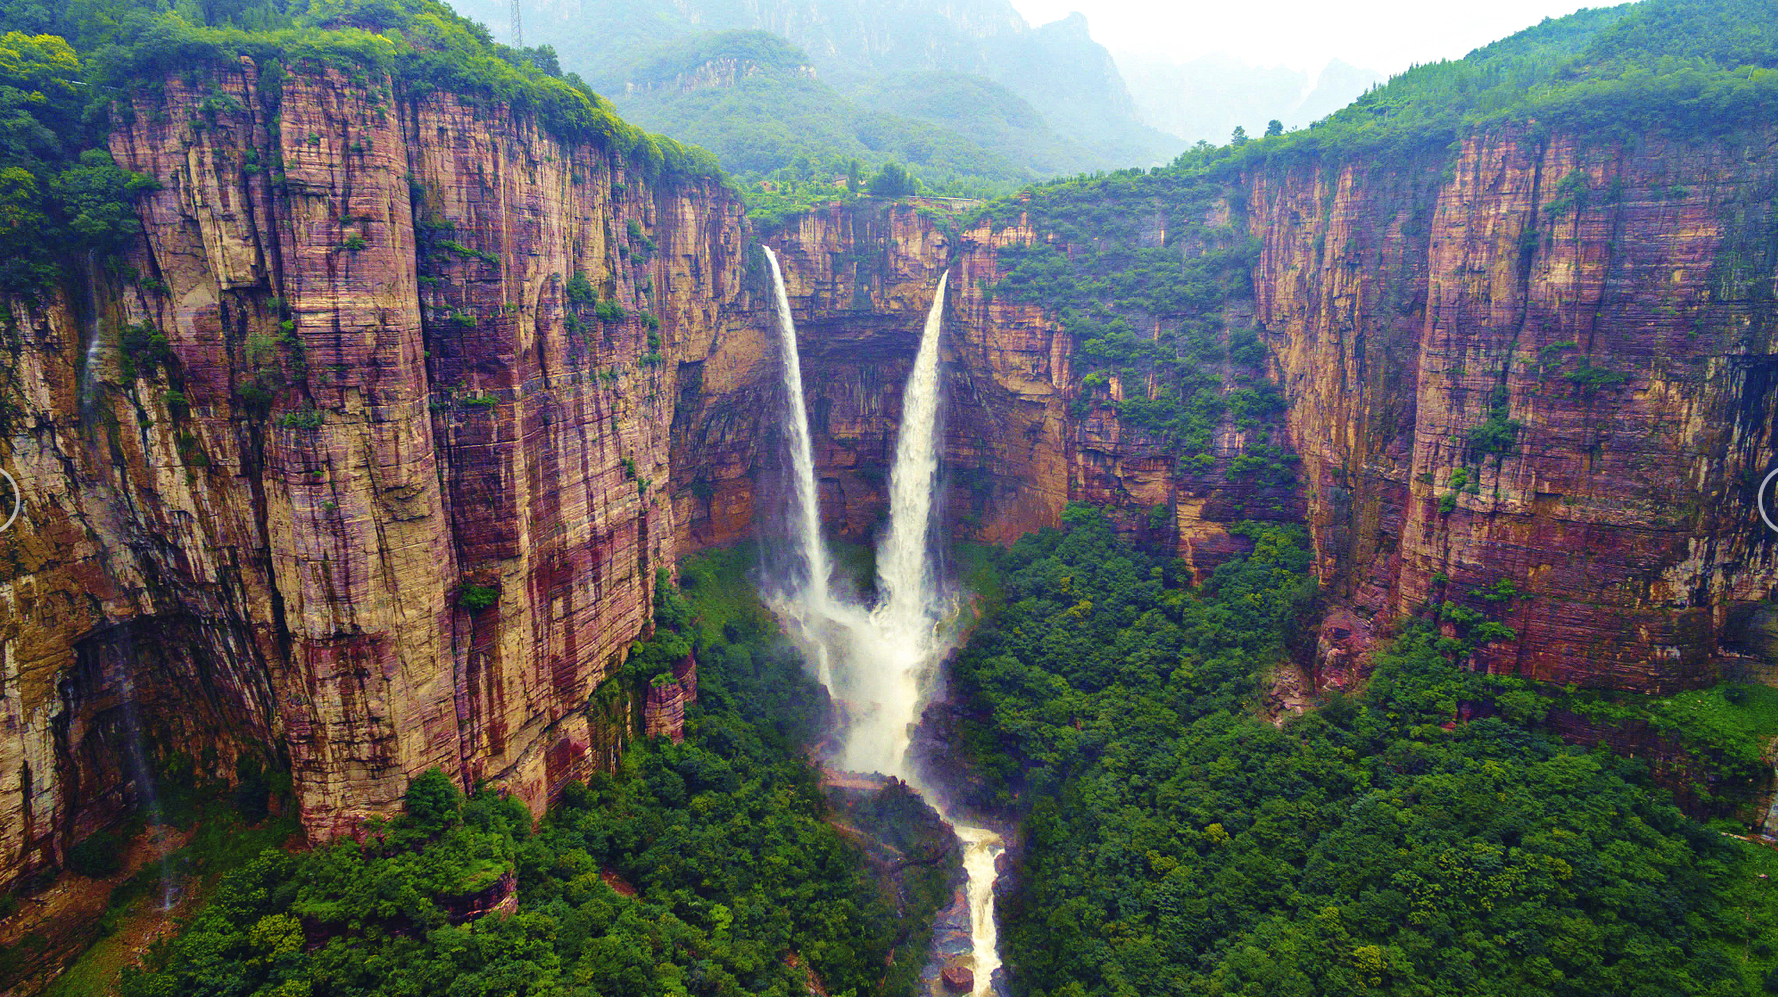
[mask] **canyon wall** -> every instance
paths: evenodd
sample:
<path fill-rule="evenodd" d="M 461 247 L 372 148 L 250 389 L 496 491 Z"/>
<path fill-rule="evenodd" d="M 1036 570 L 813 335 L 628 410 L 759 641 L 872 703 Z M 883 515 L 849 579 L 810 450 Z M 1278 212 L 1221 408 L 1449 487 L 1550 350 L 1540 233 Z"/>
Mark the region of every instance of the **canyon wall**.
<path fill-rule="evenodd" d="M 160 182 L 140 203 L 143 232 L 125 267 L 88 265 L 54 294 L 8 303 L 0 423 L 25 510 L 0 544 L 0 884 L 59 865 L 67 846 L 142 799 L 149 755 L 177 749 L 206 777 L 261 763 L 289 771 L 305 828 L 320 840 L 397 806 L 410 777 L 436 765 L 468 786 L 491 779 L 540 809 L 564 782 L 613 763 L 643 706 L 609 677 L 649 622 L 656 574 L 689 549 L 741 540 L 781 507 L 782 401 L 768 277 L 736 196 L 716 178 L 659 176 L 598 142 L 570 144 L 496 107 L 313 66 L 267 80 L 246 60 L 205 76 L 178 75 L 122 112 L 111 143 L 117 161 Z M 1084 250 L 1020 213 L 970 222 L 971 203 L 871 201 L 813 211 L 771 233 L 796 315 L 825 515 L 839 534 L 867 541 L 882 519 L 902 389 L 939 273 L 952 268 L 945 334 L 944 515 L 955 535 L 1001 542 L 1057 521 L 1068 500 L 1107 504 L 1128 536 L 1177 553 L 1200 578 L 1249 542 L 1233 524 L 1248 518 L 1307 523 L 1326 604 L 1317 679 L 1345 682 L 1397 619 L 1449 601 L 1447 632 L 1492 623 L 1476 659 L 1490 669 L 1560 682 L 1660 692 L 1709 680 L 1725 653 L 1771 646 L 1756 607 L 1778 581 L 1773 534 L 1759 525 L 1754 492 L 1774 459 L 1773 307 L 1778 273 L 1778 177 L 1767 145 L 1594 147 L 1494 133 L 1447 157 L 1250 169 L 1212 198 L 1115 204 L 1144 251 L 1176 247 L 1184 260 L 1243 239 L 1256 246 L 1251 272 L 1191 321 L 1226 341 L 1254 329 L 1260 339 L 1199 371 L 1229 393 L 1270 377 L 1289 405 L 1257 418 L 1223 410 L 1194 454 L 1127 415 L 1156 385 L 1091 374 L 1064 315 L 1001 290 L 1013 246 Z M 1139 333 L 1159 341 L 1184 319 L 1133 315 Z M 661 685 L 654 726 L 671 734 L 674 697 Z M 1260 451 L 1279 474 L 1250 474 Z"/>
<path fill-rule="evenodd" d="M 1778 579 L 1778 535 L 1761 525 L 1755 491 L 1774 461 L 1774 281 L 1778 279 L 1778 164 L 1768 135 L 1750 143 L 1693 145 L 1650 138 L 1626 149 L 1500 133 L 1468 140 L 1443 174 L 1437 164 L 1386 172 L 1363 165 L 1253 176 L 1250 226 L 1264 241 L 1255 277 L 1256 317 L 1275 353 L 1300 454 L 1317 565 L 1336 606 L 1324 633 L 1325 662 L 1357 655 L 1392 621 L 1428 603 L 1450 601 L 1511 627 L 1517 636 L 1486 643 L 1476 655 L 1488 669 L 1556 682 L 1663 692 L 1709 680 L 1746 607 L 1770 596 Z"/>
<path fill-rule="evenodd" d="M 683 392 L 765 382 L 747 364 L 770 362 L 745 283 L 747 242 L 740 203 L 717 179 L 656 177 L 600 143 L 565 144 L 528 119 L 446 94 L 402 95 L 393 81 L 311 66 L 267 79 L 246 59 L 235 68 L 175 76 L 122 111 L 111 140 L 116 161 L 162 185 L 140 202 L 143 234 L 124 271 L 102 268 L 37 301 L 10 301 L 5 407 L 8 467 L 21 482 L 25 511 L 0 541 L 8 554 L 0 585 L 0 884 L 59 863 L 65 847 L 145 794 L 143 743 L 185 753 L 200 775 L 230 777 L 242 756 L 289 769 L 304 827 L 322 839 L 398 805 L 410 778 L 436 765 L 468 786 L 493 779 L 538 808 L 566 781 L 611 764 L 632 726 L 629 694 L 607 679 L 650 619 L 656 569 L 669 568 L 685 529 L 669 497 L 674 441 L 690 438 Z"/>
<path fill-rule="evenodd" d="M 1488 622 L 1475 657 L 1487 669 L 1555 682 L 1661 692 L 1709 681 L 1722 663 L 1763 640 L 1739 630 L 1778 582 L 1777 535 L 1760 524 L 1755 491 L 1774 460 L 1774 292 L 1778 274 L 1778 171 L 1768 142 L 1694 146 L 1651 139 L 1626 149 L 1498 133 L 1469 141 L 1457 154 L 1427 153 L 1401 161 L 1256 168 L 1231 183 L 1231 197 L 1184 226 L 1232 228 L 1260 240 L 1250 292 L 1226 299 L 1217 317 L 1226 330 L 1258 329 L 1289 405 L 1275 442 L 1299 457 L 1296 488 L 1263 487 L 1230 473 L 1255 431 L 1224 418 L 1205 459 L 1191 461 L 1119 417 L 1117 403 L 1145 385 L 1089 389 L 1059 316 L 994 295 L 1003 247 L 1066 242 L 1025 219 L 958 230 L 942 211 L 876 207 L 815 211 L 776 235 L 799 324 L 827 515 L 846 533 L 862 536 L 880 516 L 898 395 L 939 268 L 954 266 L 946 336 L 946 513 L 955 532 L 1000 542 L 1055 521 L 1069 499 L 1112 505 L 1128 533 L 1170 545 L 1201 574 L 1243 546 L 1227 525 L 1246 518 L 1306 521 L 1328 609 L 1316 658 L 1320 681 L 1346 682 L 1397 619 L 1450 602 L 1440 626 L 1454 635 Z M 1170 245 L 1169 218 L 1161 211 L 1140 223 L 1144 246 Z"/>

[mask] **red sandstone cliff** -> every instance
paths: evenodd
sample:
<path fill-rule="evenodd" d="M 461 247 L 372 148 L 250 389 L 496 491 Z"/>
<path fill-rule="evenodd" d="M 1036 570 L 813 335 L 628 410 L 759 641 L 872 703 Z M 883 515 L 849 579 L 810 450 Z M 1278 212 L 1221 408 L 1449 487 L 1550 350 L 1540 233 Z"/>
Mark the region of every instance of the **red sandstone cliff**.
<path fill-rule="evenodd" d="M 7 535 L 0 607 L 0 882 L 58 862 L 60 849 L 118 811 L 130 772 L 130 729 L 190 754 L 203 774 L 232 775 L 235 755 L 248 752 L 290 767 L 305 827 L 324 838 L 399 803 L 409 778 L 435 765 L 465 782 L 500 780 L 537 809 L 565 781 L 611 763 L 630 727 L 628 696 L 600 685 L 648 620 L 656 568 L 671 566 L 680 525 L 666 496 L 684 370 L 721 391 L 735 364 L 704 365 L 719 340 L 747 343 L 741 205 L 718 181 L 651 178 L 599 145 L 566 146 L 527 120 L 441 94 L 403 98 L 387 78 L 350 81 L 335 70 L 294 71 L 276 88 L 247 61 L 193 84 L 181 75 L 125 113 L 111 139 L 118 162 L 163 184 L 144 200 L 136 276 L 105 274 L 44 303 L 12 302 L 14 359 L 5 388 L 10 468 L 23 484 L 27 512 Z M 576 274 L 626 317 L 606 322 L 568 296 Z"/>
<path fill-rule="evenodd" d="M 1329 648 L 1345 630 L 1355 651 L 1392 619 L 1443 599 L 1485 610 L 1518 632 L 1478 655 L 1489 668 L 1545 680 L 1653 691 L 1706 681 L 1737 606 L 1769 597 L 1778 578 L 1778 537 L 1760 525 L 1753 490 L 1774 459 L 1773 295 L 1778 263 L 1772 240 L 1778 167 L 1769 145 L 1745 148 L 1647 141 L 1634 149 L 1581 148 L 1559 136 L 1542 143 L 1509 134 L 1470 140 L 1443 177 L 1434 163 L 1388 175 L 1362 168 L 1253 178 L 1251 225 L 1265 242 L 1255 279 L 1257 314 L 1274 348 L 1303 465 L 1320 574 L 1348 612 L 1330 619 Z M 1504 581 L 1526 596 L 1488 605 L 1473 592 Z M 1508 430 L 1503 444 L 1490 446 L 1490 425 Z"/>
<path fill-rule="evenodd" d="M 114 155 L 164 186 L 145 200 L 134 274 L 102 273 L 44 303 L 12 302 L 4 415 L 10 467 L 24 482 L 27 511 L 0 546 L 0 848 L 10 877 L 57 864 L 62 849 L 121 808 L 136 725 L 221 775 L 245 752 L 290 767 L 306 827 L 323 837 L 397 804 L 409 778 L 428 767 L 508 784 L 533 806 L 620 751 L 635 705 L 605 677 L 647 622 L 655 570 L 689 547 L 740 540 L 772 508 L 781 452 L 778 348 L 763 306 L 768 281 L 733 196 L 714 181 L 654 179 L 599 146 L 566 147 L 524 120 L 438 94 L 405 99 L 384 81 L 297 72 L 272 92 L 248 63 L 194 85 L 174 76 L 114 132 Z M 1205 459 L 1185 466 L 1167 445 L 1119 418 L 1116 403 L 1147 385 L 1083 386 L 1072 340 L 1055 315 L 994 295 L 1001 246 L 1057 238 L 1026 223 L 956 231 L 947 206 L 862 205 L 814 212 L 775 235 L 799 329 L 826 516 L 856 537 L 879 522 L 902 385 L 940 269 L 954 267 L 946 324 L 946 514 L 961 532 L 1000 541 L 1054 521 L 1071 498 L 1113 504 L 1129 530 L 1207 570 L 1241 545 L 1226 525 L 1242 518 L 1306 519 L 1330 605 L 1321 663 L 1334 678 L 1395 620 L 1430 600 L 1468 604 L 1518 632 L 1481 650 L 1488 667 L 1560 681 L 1654 690 L 1703 681 L 1738 619 L 1778 581 L 1771 536 L 1757 528 L 1751 490 L 1773 459 L 1774 169 L 1768 149 L 1662 148 L 1602 152 L 1496 136 L 1445 160 L 1254 173 L 1204 218 L 1143 215 L 1144 244 L 1193 246 L 1175 224 L 1259 238 L 1251 288 L 1218 305 L 1222 328 L 1259 327 L 1290 409 L 1281 427 L 1219 423 Z M 1229 466 L 1258 430 L 1301 456 L 1298 491 L 1242 482 Z M 1489 604 L 1474 593 L 1505 580 L 1521 596 Z M 657 726 L 686 698 L 661 687 Z"/>
<path fill-rule="evenodd" d="M 1300 456 L 1300 498 L 1242 486 L 1226 472 L 1243 434 L 1225 419 L 1208 469 L 1188 467 L 1084 389 L 1072 362 L 1075 343 L 1042 308 L 994 299 L 999 246 L 1057 239 L 1026 222 L 999 229 L 985 223 L 948 239 L 931 213 L 876 207 L 815 212 L 776 237 L 800 331 L 827 516 L 855 535 L 881 516 L 883 468 L 897 421 L 899 388 L 939 269 L 954 266 L 946 335 L 948 512 L 955 527 L 998 541 L 1055 521 L 1068 499 L 1125 507 L 1132 530 L 1155 505 L 1168 508 L 1178 553 L 1203 571 L 1240 546 L 1224 525 L 1237 519 L 1306 517 L 1330 607 L 1319 656 L 1324 678 L 1338 681 L 1396 619 L 1447 599 L 1516 631 L 1477 652 L 1487 668 L 1541 679 L 1657 692 L 1708 680 L 1745 607 L 1770 595 L 1778 578 L 1778 537 L 1760 527 L 1753 489 L 1774 460 L 1774 197 L 1778 180 L 1771 149 L 1645 144 L 1634 150 L 1579 149 L 1559 137 L 1541 145 L 1501 134 L 1469 142 L 1456 157 L 1250 173 L 1238 182 L 1245 212 L 1203 221 L 1240 227 L 1262 241 L 1249 298 L 1224 302 L 1225 327 L 1258 326 L 1270 351 L 1269 371 L 1290 402 L 1283 442 Z M 1168 244 L 1166 216 L 1144 222 L 1152 245 Z M 1478 594 L 1505 581 L 1520 596 L 1489 601 Z"/>

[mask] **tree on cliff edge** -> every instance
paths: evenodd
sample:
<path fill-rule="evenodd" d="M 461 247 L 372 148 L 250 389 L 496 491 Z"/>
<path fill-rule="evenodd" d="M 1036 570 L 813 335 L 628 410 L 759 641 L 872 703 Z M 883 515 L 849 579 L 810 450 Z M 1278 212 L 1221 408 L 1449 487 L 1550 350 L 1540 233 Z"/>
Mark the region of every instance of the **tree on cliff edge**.
<path fill-rule="evenodd" d="M 874 196 L 893 197 L 912 195 L 916 192 L 916 182 L 907 169 L 898 164 L 892 162 L 885 164 L 870 180 L 867 187 L 868 193 Z"/>

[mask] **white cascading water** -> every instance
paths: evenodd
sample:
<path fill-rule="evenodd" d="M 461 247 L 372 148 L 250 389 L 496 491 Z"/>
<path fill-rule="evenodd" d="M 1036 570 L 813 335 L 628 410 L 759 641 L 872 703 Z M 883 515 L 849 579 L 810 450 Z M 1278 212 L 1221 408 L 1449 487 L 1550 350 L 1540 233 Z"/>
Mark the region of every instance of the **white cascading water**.
<path fill-rule="evenodd" d="M 819 494 L 814 471 L 811 435 L 807 415 L 794 320 L 778 259 L 769 247 L 762 246 L 772 272 L 783 356 L 784 388 L 789 400 L 786 417 L 794 475 L 793 528 L 804 573 L 798 589 L 777 600 L 780 613 L 787 611 L 797 616 L 798 628 L 810 634 L 832 613 L 829 592 L 830 563 L 820 531 Z M 817 677 L 824 687 L 834 688 L 830 651 L 825 640 L 806 641 L 816 660 Z"/>
<path fill-rule="evenodd" d="M 926 699 L 928 681 L 947 648 L 938 631 L 948 596 L 938 588 L 929 565 L 928 536 L 937 467 L 937 420 L 940 389 L 938 347 L 948 273 L 941 276 L 903 396 L 902 419 L 890 481 L 890 518 L 877 552 L 879 603 L 870 615 L 868 629 L 854 645 L 846 670 L 853 701 L 864 706 L 847 731 L 843 762 L 848 769 L 892 774 L 919 788 L 906 758 L 911 733 Z"/>
<path fill-rule="evenodd" d="M 94 410 L 97 386 L 98 366 L 102 343 L 99 316 L 99 304 L 96 283 L 96 255 L 92 250 L 87 253 L 86 282 L 88 313 L 90 317 L 90 327 L 87 331 L 88 340 L 81 375 L 80 402 L 83 415 L 90 417 Z"/>
<path fill-rule="evenodd" d="M 890 482 L 890 520 L 878 550 L 878 604 L 869 611 L 833 594 L 827 583 L 828 558 L 820 536 L 818 500 L 794 328 L 778 261 L 768 248 L 785 351 L 785 389 L 791 397 L 787 418 L 796 477 L 792 523 L 811 581 L 773 605 L 815 660 L 817 676 L 835 699 L 847 705 L 841 766 L 852 771 L 873 771 L 900 778 L 930 800 L 941 803 L 946 798 L 925 785 L 907 758 L 912 732 L 926 703 L 934 674 L 951 645 L 945 628 L 956 602 L 936 577 L 929 554 L 929 532 L 938 465 L 939 343 L 948 273 L 941 276 L 904 394 L 902 420 Z M 992 995 L 992 976 L 1000 966 L 994 910 L 995 861 L 1005 849 L 999 835 L 945 813 L 963 849 L 971 927 L 975 997 Z"/>
<path fill-rule="evenodd" d="M 966 895 L 971 920 L 973 968 L 974 979 L 972 997 L 987 997 L 992 994 L 992 975 L 1000 968 L 994 907 L 994 886 L 997 876 L 996 862 L 1005 849 L 999 836 L 990 830 L 959 823 L 953 820 L 952 824 L 964 850 L 963 862 L 967 878 Z"/>

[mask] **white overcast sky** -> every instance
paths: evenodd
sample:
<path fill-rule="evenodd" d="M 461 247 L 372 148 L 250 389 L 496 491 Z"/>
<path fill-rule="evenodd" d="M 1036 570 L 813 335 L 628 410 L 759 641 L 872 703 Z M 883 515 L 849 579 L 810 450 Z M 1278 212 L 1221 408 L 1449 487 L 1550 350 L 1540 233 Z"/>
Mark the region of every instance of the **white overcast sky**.
<path fill-rule="evenodd" d="M 1544 17 L 1561 16 L 1587 6 L 1612 6 L 1612 0 L 1579 3 L 1562 0 L 1473 0 L 1457 3 L 1442 0 L 1202 0 L 1010 0 L 1032 25 L 1051 22 L 1077 10 L 1086 16 L 1093 37 L 1112 51 L 1164 54 L 1183 61 L 1219 51 L 1256 66 L 1282 65 L 1313 72 L 1334 57 L 1390 75 L 1417 63 L 1460 57 L 1474 48 L 1540 22 Z"/>

